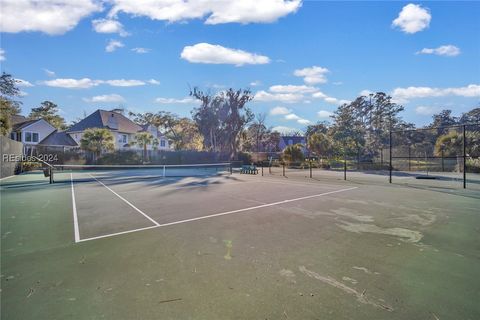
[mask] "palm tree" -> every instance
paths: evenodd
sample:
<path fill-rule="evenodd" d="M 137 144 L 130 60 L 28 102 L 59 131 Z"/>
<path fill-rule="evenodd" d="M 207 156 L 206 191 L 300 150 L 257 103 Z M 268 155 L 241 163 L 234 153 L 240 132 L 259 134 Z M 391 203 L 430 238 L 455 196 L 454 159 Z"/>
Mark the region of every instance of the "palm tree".
<path fill-rule="evenodd" d="M 112 133 L 107 129 L 94 128 L 85 130 L 80 143 L 81 148 L 92 153 L 94 157 L 95 162 L 103 151 L 110 151 L 114 150 L 114 137 Z"/>
<path fill-rule="evenodd" d="M 143 162 L 145 163 L 147 160 L 147 146 L 149 145 L 153 145 L 156 139 L 154 137 L 151 133 L 147 132 L 140 132 L 135 135 L 135 143 L 141 147 L 143 147 Z"/>

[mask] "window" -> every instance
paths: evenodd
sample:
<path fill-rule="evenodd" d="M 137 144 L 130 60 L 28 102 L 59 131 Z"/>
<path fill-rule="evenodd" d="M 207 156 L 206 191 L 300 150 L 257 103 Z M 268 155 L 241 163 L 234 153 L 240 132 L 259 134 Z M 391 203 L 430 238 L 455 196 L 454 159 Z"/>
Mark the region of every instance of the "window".
<path fill-rule="evenodd" d="M 39 134 L 34 132 L 25 132 L 25 142 L 35 142 L 33 143 L 39 142 Z"/>
<path fill-rule="evenodd" d="M 127 143 L 127 136 L 126 134 L 122 134 L 120 138 L 120 142 L 123 143 Z"/>
<path fill-rule="evenodd" d="M 166 145 L 166 141 L 162 139 L 160 142 L 160 146 L 163 147 L 167 146 Z"/>

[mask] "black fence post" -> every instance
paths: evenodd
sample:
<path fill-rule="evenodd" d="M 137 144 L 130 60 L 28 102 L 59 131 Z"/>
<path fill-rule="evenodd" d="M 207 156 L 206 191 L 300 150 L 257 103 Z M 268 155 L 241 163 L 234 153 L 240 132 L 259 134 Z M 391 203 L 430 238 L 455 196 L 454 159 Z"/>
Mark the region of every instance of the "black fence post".
<path fill-rule="evenodd" d="M 346 147 L 344 147 L 344 180 L 347 180 L 347 160 L 346 151 Z"/>
<path fill-rule="evenodd" d="M 466 186 L 466 172 L 467 170 L 466 165 L 467 167 L 466 160 L 466 125 L 463 125 L 463 187 L 465 190 Z"/>
<path fill-rule="evenodd" d="M 282 165 L 283 167 L 283 175 L 285 178 L 285 163 L 284 161 Z"/>
<path fill-rule="evenodd" d="M 390 129 L 389 136 L 389 183 L 392 183 L 392 132 Z"/>
<path fill-rule="evenodd" d="M 408 171 L 411 171 L 411 147 L 409 143 L 408 150 Z"/>
<path fill-rule="evenodd" d="M 312 177 L 312 161 L 310 158 L 309 163 L 309 173 L 311 179 Z"/>
<path fill-rule="evenodd" d="M 444 169 L 444 151 L 442 146 L 441 155 L 441 162 L 442 172 L 446 171 Z"/>
<path fill-rule="evenodd" d="M 264 176 L 264 170 L 263 161 L 261 161 L 261 175 Z"/>
<path fill-rule="evenodd" d="M 383 146 L 381 149 L 381 154 L 380 152 L 381 158 L 381 167 L 383 171 L 384 158 L 383 160 Z"/>

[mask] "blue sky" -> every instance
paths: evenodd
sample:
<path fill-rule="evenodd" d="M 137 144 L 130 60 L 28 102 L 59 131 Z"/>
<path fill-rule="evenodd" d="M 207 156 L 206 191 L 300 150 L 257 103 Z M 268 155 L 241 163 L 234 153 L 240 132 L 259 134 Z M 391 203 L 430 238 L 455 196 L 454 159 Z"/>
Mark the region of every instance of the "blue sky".
<path fill-rule="evenodd" d="M 24 81 L 21 86 L 24 115 L 44 100 L 51 100 L 59 105 L 65 118 L 70 121 L 100 108 L 109 109 L 120 105 L 135 112 L 167 110 L 186 117 L 197 103 L 188 98 L 189 86 L 197 86 L 214 92 L 229 87 L 251 89 L 257 96 L 250 106 L 256 113 L 268 113 L 267 123 L 280 130 L 303 129 L 307 124 L 326 119 L 339 104 L 371 91 L 384 91 L 405 106 L 404 119 L 419 125 L 428 123 L 433 113 L 448 107 L 458 115 L 480 104 L 480 2 L 365 2 L 278 0 L 245 0 L 234 5 L 228 1 L 145 1 L 143 6 L 132 0 L 97 1 L 93 0 L 57 1 L 4 0 L 1 15 L 1 69 Z"/>

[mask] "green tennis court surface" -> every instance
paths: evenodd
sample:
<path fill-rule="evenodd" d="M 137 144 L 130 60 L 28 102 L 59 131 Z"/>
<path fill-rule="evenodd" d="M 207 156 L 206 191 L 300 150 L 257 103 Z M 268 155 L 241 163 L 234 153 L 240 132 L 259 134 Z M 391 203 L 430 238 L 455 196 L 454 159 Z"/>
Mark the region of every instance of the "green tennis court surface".
<path fill-rule="evenodd" d="M 25 174 L 1 181 L 1 319 L 476 319 L 480 318 L 480 217 L 478 188 L 452 190 L 430 180 L 421 186 L 399 181 L 390 186 L 382 175 L 358 175 L 347 181 L 334 174 L 306 179 L 303 172 L 290 172 L 288 178 L 274 174 L 262 176 L 232 174 L 188 176 L 147 176 L 136 170 L 131 176 L 124 172 L 68 170 L 55 172 L 55 183 L 50 185 L 42 173 Z"/>

